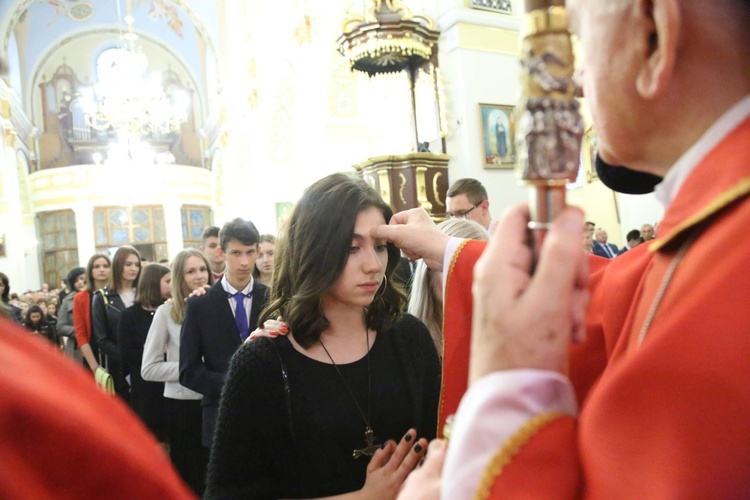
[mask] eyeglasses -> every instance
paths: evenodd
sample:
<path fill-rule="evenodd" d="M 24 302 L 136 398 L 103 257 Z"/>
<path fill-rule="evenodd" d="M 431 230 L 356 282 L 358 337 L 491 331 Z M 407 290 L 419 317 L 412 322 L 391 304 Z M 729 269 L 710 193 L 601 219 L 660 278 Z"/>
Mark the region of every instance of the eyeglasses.
<path fill-rule="evenodd" d="M 478 205 L 474 205 L 471 209 L 458 211 L 454 213 L 447 212 L 446 215 L 448 219 L 454 218 L 459 219 L 463 219 L 467 218 L 468 214 L 470 213 L 478 207 Z"/>

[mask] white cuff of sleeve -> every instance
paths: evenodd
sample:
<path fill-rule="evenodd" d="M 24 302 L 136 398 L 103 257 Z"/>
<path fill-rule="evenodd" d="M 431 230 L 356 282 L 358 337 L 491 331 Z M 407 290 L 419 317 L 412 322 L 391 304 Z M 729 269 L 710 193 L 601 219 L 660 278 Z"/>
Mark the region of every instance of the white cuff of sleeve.
<path fill-rule="evenodd" d="M 577 401 L 571 384 L 566 377 L 556 372 L 539 370 L 524 369 L 497 372 L 487 375 L 472 385 L 462 399 L 451 432 L 450 443 L 444 466 L 441 499 L 473 498 L 486 466 L 507 440 L 511 437 L 529 420 L 540 413 L 559 412 L 577 416 Z"/>

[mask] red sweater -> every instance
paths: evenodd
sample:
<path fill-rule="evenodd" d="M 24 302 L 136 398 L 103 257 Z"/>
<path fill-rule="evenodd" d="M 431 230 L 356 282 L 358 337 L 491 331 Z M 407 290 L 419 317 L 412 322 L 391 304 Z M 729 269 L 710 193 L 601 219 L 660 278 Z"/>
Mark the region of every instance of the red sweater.
<path fill-rule="evenodd" d="M 74 296 L 73 303 L 73 323 L 77 342 L 79 347 L 90 343 L 92 331 L 91 316 L 90 308 L 91 302 L 91 292 L 86 290 L 78 293 Z"/>

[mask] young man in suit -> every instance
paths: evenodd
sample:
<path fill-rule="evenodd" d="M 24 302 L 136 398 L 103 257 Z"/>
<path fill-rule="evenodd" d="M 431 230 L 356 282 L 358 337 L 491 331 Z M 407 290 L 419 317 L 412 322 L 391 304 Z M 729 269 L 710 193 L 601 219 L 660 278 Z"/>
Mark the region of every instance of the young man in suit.
<path fill-rule="evenodd" d="M 203 230 L 200 251 L 205 255 L 209 262 L 211 268 L 210 270 L 213 275 L 215 281 L 219 281 L 223 276 L 226 270 L 225 262 L 226 258 L 220 246 L 219 235 L 220 229 L 215 226 L 211 226 Z"/>
<path fill-rule="evenodd" d="M 252 274 L 258 253 L 259 233 L 252 222 L 237 218 L 224 225 L 219 234 L 220 246 L 226 257 L 226 274 L 203 295 L 189 299 L 181 333 L 180 356 L 180 383 L 185 386 L 203 395 L 202 403 L 203 413 L 202 442 L 207 449 L 211 446 L 222 387 L 231 357 L 257 325 L 259 314 L 266 305 L 268 288 L 253 279 Z"/>
<path fill-rule="evenodd" d="M 607 232 L 602 228 L 600 228 L 595 231 L 595 240 L 592 245 L 592 250 L 595 255 L 610 259 L 616 257 L 619 253 L 617 246 L 607 242 L 608 238 Z"/>

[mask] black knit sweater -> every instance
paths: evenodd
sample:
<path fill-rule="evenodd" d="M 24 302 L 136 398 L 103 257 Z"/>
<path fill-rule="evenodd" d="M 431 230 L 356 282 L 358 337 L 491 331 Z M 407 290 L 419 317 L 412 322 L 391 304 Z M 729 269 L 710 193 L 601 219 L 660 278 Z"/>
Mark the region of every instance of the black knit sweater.
<path fill-rule="evenodd" d="M 234 355 L 224 387 L 209 468 L 206 498 L 310 498 L 339 494 L 360 489 L 364 484 L 368 457 L 353 459 L 352 452 L 365 446 L 364 436 L 365 422 L 334 366 L 313 360 L 296 351 L 287 338 L 274 339 L 262 338 L 244 346 Z M 367 358 L 338 366 L 376 434 L 378 444 L 390 439 L 399 441 L 410 427 L 416 428 L 418 435 L 430 439 L 435 437 L 440 384 L 440 362 L 428 331 L 422 323 L 412 316 L 404 315 L 391 330 L 378 334 L 370 352 L 371 395 L 368 399 Z M 287 401 L 280 358 L 286 367 L 288 375 L 289 397 Z"/>

